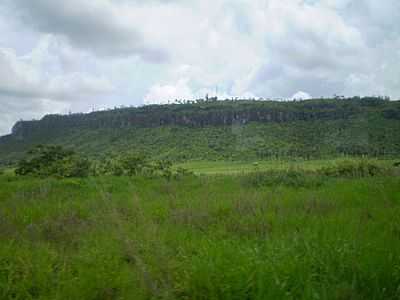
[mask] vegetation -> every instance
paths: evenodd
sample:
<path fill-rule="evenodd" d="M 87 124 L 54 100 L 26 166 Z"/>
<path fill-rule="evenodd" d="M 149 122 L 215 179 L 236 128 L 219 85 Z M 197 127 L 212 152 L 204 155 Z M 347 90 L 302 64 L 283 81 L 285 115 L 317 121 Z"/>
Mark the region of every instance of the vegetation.
<path fill-rule="evenodd" d="M 358 157 L 339 157 L 341 158 L 318 160 L 306 160 L 302 159 L 282 160 L 269 160 L 252 162 L 234 161 L 192 161 L 176 164 L 176 167 L 181 167 L 200 175 L 212 175 L 225 174 L 236 175 L 244 173 L 251 173 L 269 171 L 284 171 L 292 169 L 304 171 L 308 173 L 318 173 L 326 176 L 327 170 L 337 170 L 337 171 L 347 165 L 351 165 L 354 168 L 367 164 L 377 165 L 381 169 L 393 169 L 393 167 L 400 167 L 399 160 L 393 159 L 377 159 Z"/>
<path fill-rule="evenodd" d="M 0 299 L 398 299 L 400 295 L 400 181 L 396 167 L 389 168 L 387 164 L 372 163 L 381 171 L 370 173 L 370 167 L 359 168 L 360 162 L 353 161 L 352 171 L 332 172 L 328 167 L 325 175 L 313 171 L 308 166 L 294 170 L 290 168 L 232 175 L 184 176 L 168 179 L 162 177 L 128 176 L 103 176 L 67 179 L 20 177 L 4 174 L 0 178 Z M 277 181 L 272 175 L 281 177 Z"/>
<path fill-rule="evenodd" d="M 179 166 L 174 173 L 171 162 L 166 160 L 160 160 L 153 162 L 149 161 L 144 154 L 131 153 L 99 161 L 92 161 L 86 158 L 82 158 L 72 150 L 67 150 L 60 146 L 48 146 L 39 145 L 28 152 L 28 159 L 21 159 L 18 163 L 14 173 L 19 176 L 49 177 L 64 178 L 77 178 L 82 177 L 107 175 L 120 176 L 138 176 L 155 177 L 159 176 L 170 179 L 174 176 L 177 177 L 193 174 L 191 172 Z"/>
<path fill-rule="evenodd" d="M 41 121 L 18 122 L 14 128 L 12 135 L 0 138 L 0 163 L 7 165 L 21 158 L 26 151 L 37 144 L 50 144 L 73 148 L 79 153 L 95 159 L 102 159 L 131 152 L 144 153 L 152 160 L 169 160 L 175 162 L 183 162 L 192 160 L 227 161 L 246 161 L 301 158 L 306 159 L 323 159 L 344 156 L 397 157 L 400 153 L 400 101 L 388 101 L 378 98 L 351 98 L 349 99 L 325 99 L 290 102 L 268 101 L 201 101 L 197 103 L 146 106 L 137 108 L 124 108 L 87 114 L 74 114 L 63 116 L 53 115 L 44 117 Z"/>
<path fill-rule="evenodd" d="M 31 156 L 27 159 L 23 159 L 19 161 L 15 174 L 25 176 L 27 175 L 43 177 L 54 176 L 65 178 L 72 177 L 86 177 L 89 175 L 90 167 L 90 163 L 87 159 L 83 159 L 77 156 L 74 151 L 64 149 L 60 146 L 45 146 L 39 145 L 27 153 Z"/>
<path fill-rule="evenodd" d="M 65 116 L 47 116 L 39 121 L 16 123 L 12 135 L 0 138 L 0 299 L 89 299 L 216 299 L 400 299 L 400 108 L 399 103 L 379 98 L 352 98 L 293 102 L 259 101 L 218 101 L 211 99 L 177 105 L 151 106 Z"/>

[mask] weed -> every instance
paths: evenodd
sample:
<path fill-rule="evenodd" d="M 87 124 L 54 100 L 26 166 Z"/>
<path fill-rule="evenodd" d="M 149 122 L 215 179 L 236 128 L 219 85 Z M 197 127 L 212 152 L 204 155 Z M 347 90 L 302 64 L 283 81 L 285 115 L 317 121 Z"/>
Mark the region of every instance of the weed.
<path fill-rule="evenodd" d="M 223 299 L 398 299 L 400 282 L 400 188 L 399 177 L 386 175 L 364 165 L 360 171 L 359 167 L 333 174 L 322 174 L 317 170 L 287 169 L 238 175 L 200 176 L 188 176 L 177 178 L 112 176 L 61 180 L 24 177 L 9 181 L 5 175 L 0 178 L 0 299 Z"/>

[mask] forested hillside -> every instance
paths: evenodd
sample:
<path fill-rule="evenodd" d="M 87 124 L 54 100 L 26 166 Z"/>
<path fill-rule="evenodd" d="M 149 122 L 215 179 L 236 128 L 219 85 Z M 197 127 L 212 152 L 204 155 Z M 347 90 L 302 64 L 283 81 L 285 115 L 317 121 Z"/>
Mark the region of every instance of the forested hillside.
<path fill-rule="evenodd" d="M 12 134 L 0 138 L 0 162 L 5 165 L 22 156 L 25 151 L 36 144 L 57 144 L 73 148 L 94 158 L 102 157 L 111 153 L 132 152 L 141 152 L 155 158 L 166 158 L 176 161 L 181 161 L 197 159 L 256 160 L 285 157 L 319 158 L 343 155 L 395 156 L 400 154 L 400 102 L 377 98 L 356 98 L 343 99 L 318 99 L 292 102 L 239 100 L 211 101 L 200 100 L 195 102 L 165 105 L 153 105 L 134 108 L 123 108 L 86 114 L 48 115 L 37 121 L 20 121 L 12 128 Z"/>

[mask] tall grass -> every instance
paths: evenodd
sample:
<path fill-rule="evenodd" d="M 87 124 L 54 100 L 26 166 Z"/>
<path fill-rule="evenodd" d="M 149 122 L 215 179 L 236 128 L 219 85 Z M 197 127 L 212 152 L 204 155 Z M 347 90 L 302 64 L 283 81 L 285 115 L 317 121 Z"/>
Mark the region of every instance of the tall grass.
<path fill-rule="evenodd" d="M 51 179 L 46 180 L 0 176 L 0 299 L 400 299 L 400 178 L 379 173 L 374 176 L 327 176 L 311 174 L 307 180 L 321 182 L 321 184 L 302 184 L 305 173 L 294 170 L 289 179 L 253 184 L 251 179 L 240 176 L 183 177 L 178 180 L 114 177 L 57 180 Z"/>

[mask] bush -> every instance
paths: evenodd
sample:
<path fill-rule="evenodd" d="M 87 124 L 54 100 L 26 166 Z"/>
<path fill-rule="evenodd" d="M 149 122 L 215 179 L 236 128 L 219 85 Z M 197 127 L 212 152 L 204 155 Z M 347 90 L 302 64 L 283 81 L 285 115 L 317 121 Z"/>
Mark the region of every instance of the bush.
<path fill-rule="evenodd" d="M 242 183 L 244 186 L 251 187 L 274 186 L 282 185 L 286 186 L 299 187 L 317 187 L 321 185 L 323 181 L 323 178 L 314 172 L 307 171 L 299 169 L 286 169 L 288 170 L 259 171 L 244 175 L 242 178 Z"/>
<path fill-rule="evenodd" d="M 335 166 L 322 169 L 320 173 L 327 176 L 336 177 L 367 177 L 381 175 L 388 173 L 387 169 L 371 161 L 365 160 L 359 161 L 347 161 L 341 162 Z"/>
<path fill-rule="evenodd" d="M 123 171 L 126 175 L 131 176 L 142 174 L 147 167 L 148 169 L 148 164 L 144 155 L 135 153 L 131 153 L 125 156 L 120 160 Z"/>
<path fill-rule="evenodd" d="M 173 174 L 171 169 L 172 167 L 172 162 L 168 160 L 161 160 L 157 161 L 154 167 L 156 172 L 163 177 L 169 180 L 171 179 Z"/>
<path fill-rule="evenodd" d="M 193 176 L 194 174 L 193 172 L 181 167 L 178 167 L 174 176 L 176 178 L 174 179 L 179 179 L 190 176 Z"/>
<path fill-rule="evenodd" d="M 257 171 L 243 176 L 242 181 L 242 185 L 250 187 L 256 187 L 281 185 L 296 187 L 317 187 L 321 185 L 327 177 L 341 177 L 345 178 L 368 177 L 393 174 L 393 169 L 386 168 L 378 164 L 368 160 L 354 161 L 349 160 L 341 162 L 334 166 L 323 168 L 317 171 L 309 171 L 291 168 L 284 170 Z"/>
<path fill-rule="evenodd" d="M 150 162 L 145 155 L 138 153 L 130 153 L 120 156 L 118 156 L 101 161 L 99 161 L 93 164 L 92 173 L 95 175 L 129 176 L 143 176 L 147 177 L 160 176 L 170 180 L 174 174 L 172 170 L 172 162 L 165 160 L 161 160 L 154 162 Z M 179 176 L 183 175 L 181 170 L 179 170 Z"/>
<path fill-rule="evenodd" d="M 40 145 L 28 152 L 28 158 L 20 160 L 15 171 L 16 174 L 20 176 L 27 176 L 27 175 L 43 177 L 48 177 L 52 176 L 64 178 L 73 177 L 86 177 L 89 175 L 91 166 L 90 162 L 86 159 L 80 157 L 73 151 L 64 149 L 59 146 L 44 146 Z"/>
<path fill-rule="evenodd" d="M 87 159 L 72 157 L 70 157 L 70 158 L 63 161 L 58 170 L 62 170 L 61 176 L 64 177 L 88 177 L 90 174 L 91 164 L 89 160 Z"/>
<path fill-rule="evenodd" d="M 120 159 L 116 158 L 109 158 L 98 161 L 94 161 L 96 162 L 92 163 L 91 173 L 96 176 L 109 175 L 116 176 L 120 176 L 124 175 L 124 170 L 122 165 Z"/>

